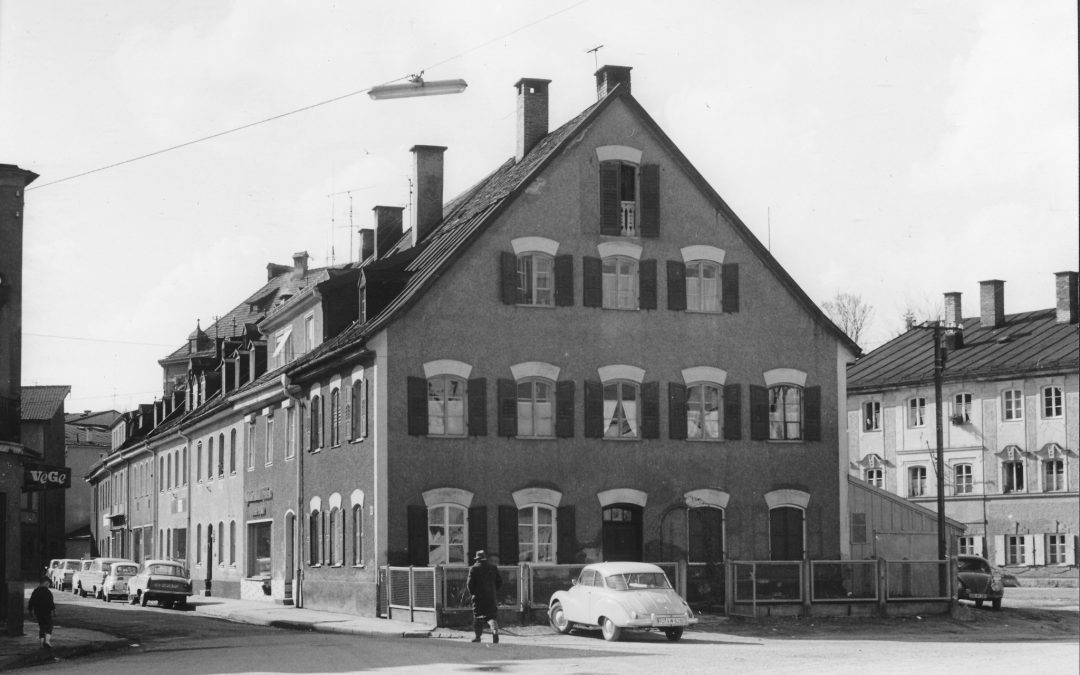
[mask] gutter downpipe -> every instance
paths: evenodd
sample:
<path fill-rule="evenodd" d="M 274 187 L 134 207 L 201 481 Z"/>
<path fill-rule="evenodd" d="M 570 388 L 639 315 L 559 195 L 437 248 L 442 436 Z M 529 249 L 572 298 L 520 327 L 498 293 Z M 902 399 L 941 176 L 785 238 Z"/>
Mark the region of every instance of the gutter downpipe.
<path fill-rule="evenodd" d="M 302 558 L 303 526 L 304 519 L 300 516 L 303 512 L 303 463 L 304 453 L 299 432 L 301 425 L 302 408 L 300 399 L 297 393 L 301 391 L 301 386 L 292 384 L 288 375 L 283 373 L 280 378 L 281 389 L 284 396 L 296 403 L 296 423 L 293 432 L 297 434 L 296 443 L 296 513 L 294 520 L 293 562 L 295 567 L 293 581 L 293 604 L 295 608 L 303 608 L 302 578 L 303 574 Z"/>

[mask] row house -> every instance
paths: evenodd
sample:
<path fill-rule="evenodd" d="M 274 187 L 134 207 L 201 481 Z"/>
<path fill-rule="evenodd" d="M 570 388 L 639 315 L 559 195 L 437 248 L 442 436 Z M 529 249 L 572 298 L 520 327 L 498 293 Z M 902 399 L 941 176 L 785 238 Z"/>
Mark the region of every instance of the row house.
<path fill-rule="evenodd" d="M 1041 569 L 1042 575 L 1075 574 L 1080 517 L 1080 389 L 1080 342 L 1078 338 L 1077 272 L 1055 274 L 1056 305 L 1048 309 L 1011 314 L 1004 313 L 1004 281 L 992 280 L 980 282 L 980 316 L 963 318 L 960 292 L 945 293 L 944 338 L 945 356 L 940 403 L 934 396 L 933 335 L 926 327 L 915 327 L 862 357 L 848 369 L 848 421 L 851 473 L 866 482 L 936 510 L 936 406 L 941 406 L 946 514 L 967 526 L 955 545 L 958 552 L 984 555 L 999 565 Z"/>
<path fill-rule="evenodd" d="M 518 109 L 516 154 L 464 193 L 447 201 L 443 195 L 445 146 L 414 145 L 414 222 L 406 229 L 402 207 L 375 206 L 373 229 L 363 231 L 360 263 L 330 270 L 252 320 L 246 340 L 266 343 L 248 358 L 249 379 L 230 378 L 228 348 L 218 357 L 196 332 L 185 371 L 183 353 L 161 363 L 187 409 L 149 443 L 179 463 L 187 484 L 171 488 L 188 495 L 187 559 L 197 580 L 233 574 L 224 592 L 368 614 L 376 610 L 381 565 L 467 565 L 478 548 L 506 564 L 639 560 L 717 563 L 727 559 L 836 559 L 848 556 L 845 368 L 859 348 L 828 320 L 631 95 L 630 67 L 606 66 L 596 72 L 597 102 L 552 132 L 548 123 L 549 80 L 524 78 L 515 84 Z"/>

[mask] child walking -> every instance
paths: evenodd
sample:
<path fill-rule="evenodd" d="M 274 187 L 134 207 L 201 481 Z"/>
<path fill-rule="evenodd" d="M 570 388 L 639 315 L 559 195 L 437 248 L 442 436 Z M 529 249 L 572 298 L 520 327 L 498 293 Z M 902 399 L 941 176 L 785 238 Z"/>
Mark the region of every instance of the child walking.
<path fill-rule="evenodd" d="M 51 638 L 53 630 L 53 616 L 55 612 L 55 604 L 52 594 L 48 587 L 50 580 L 46 577 L 42 577 L 38 587 L 34 589 L 29 600 L 28 609 L 35 617 L 39 625 L 39 634 L 42 648 L 52 649 Z"/>

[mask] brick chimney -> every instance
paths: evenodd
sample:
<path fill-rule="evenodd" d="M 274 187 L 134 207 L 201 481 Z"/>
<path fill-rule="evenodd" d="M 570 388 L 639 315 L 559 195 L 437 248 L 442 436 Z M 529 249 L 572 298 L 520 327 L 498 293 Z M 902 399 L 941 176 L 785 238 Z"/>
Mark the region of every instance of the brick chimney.
<path fill-rule="evenodd" d="M 994 328 L 999 327 L 1004 323 L 1004 280 L 995 280 L 980 281 L 980 294 L 981 326 Z"/>
<path fill-rule="evenodd" d="M 1055 273 L 1056 287 L 1056 318 L 1058 323 L 1077 323 L 1078 318 L 1078 274 L 1075 270 Z"/>
<path fill-rule="evenodd" d="M 446 146 L 415 145 L 410 150 L 414 155 L 414 184 L 415 194 L 414 225 L 412 231 L 412 245 L 416 246 L 425 239 L 442 220 L 443 210 L 443 156 Z"/>
<path fill-rule="evenodd" d="M 307 274 L 309 256 L 307 251 L 301 251 L 293 254 L 293 265 L 292 274 L 293 278 L 302 278 Z"/>
<path fill-rule="evenodd" d="M 944 324 L 949 327 L 961 325 L 963 317 L 962 313 L 961 296 L 961 292 L 946 292 L 944 295 Z"/>
<path fill-rule="evenodd" d="M 375 251 L 375 230 L 364 228 L 359 230 L 360 238 L 360 245 L 359 262 L 362 262 L 372 256 Z"/>
<path fill-rule="evenodd" d="M 381 258 L 385 256 L 393 245 L 400 239 L 403 233 L 403 207 L 375 206 L 373 210 L 375 214 L 374 249 L 376 258 Z"/>
<path fill-rule="evenodd" d="M 631 84 L 630 67 L 622 66 L 606 65 L 595 72 L 598 101 L 609 93 L 618 85 L 622 84 L 627 92 L 630 92 Z"/>
<path fill-rule="evenodd" d="M 517 92 L 517 118 L 516 161 L 520 161 L 549 131 L 549 108 L 548 85 L 552 81 L 545 79 L 521 78 L 515 85 Z"/>

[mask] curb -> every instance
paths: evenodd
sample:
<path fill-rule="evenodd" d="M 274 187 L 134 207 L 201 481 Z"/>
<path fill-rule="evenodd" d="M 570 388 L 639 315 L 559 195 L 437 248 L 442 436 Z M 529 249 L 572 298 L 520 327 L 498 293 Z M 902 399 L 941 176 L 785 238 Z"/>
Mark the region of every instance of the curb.
<path fill-rule="evenodd" d="M 51 649 L 41 649 L 0 662 L 0 671 L 10 670 L 47 664 L 96 653 L 126 649 L 131 647 L 129 640 L 115 640 L 104 642 L 93 642 L 67 647 L 58 647 Z"/>

